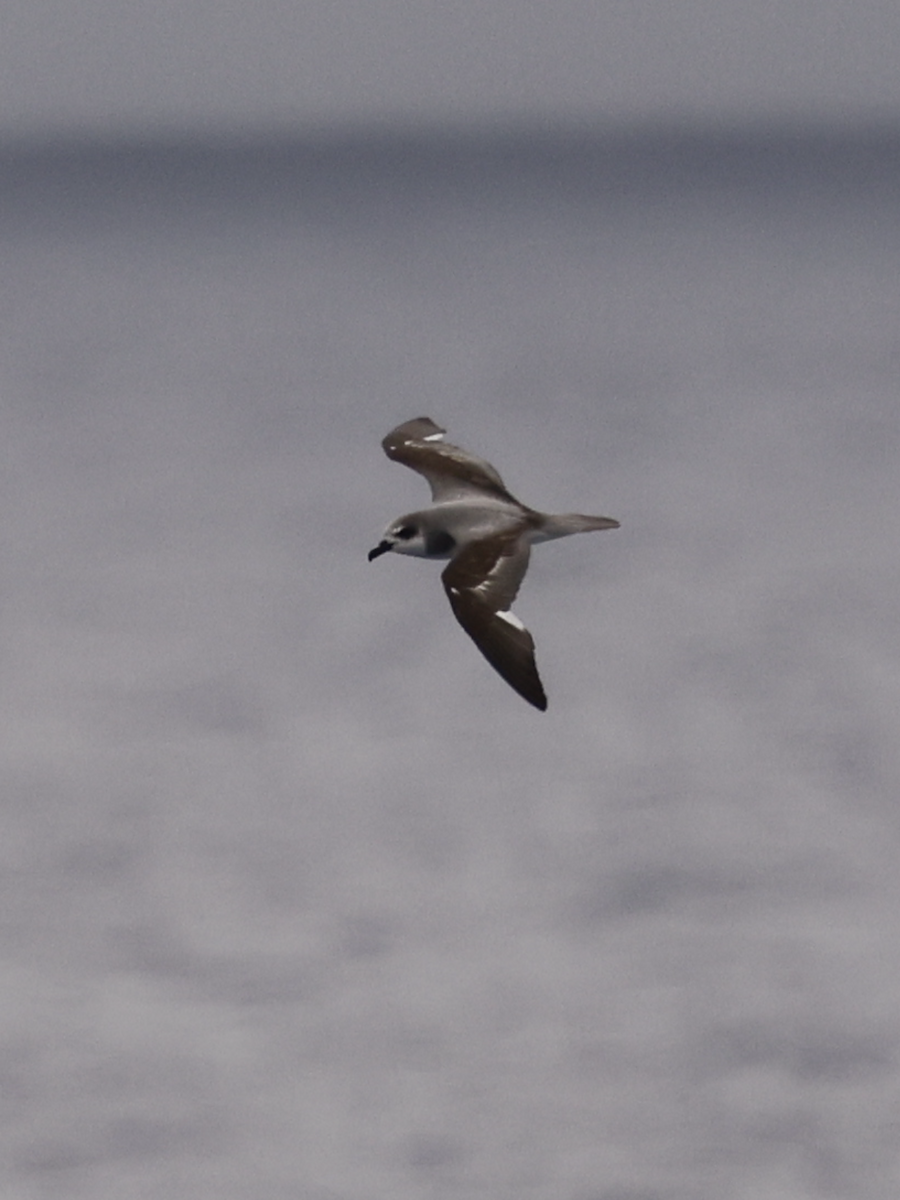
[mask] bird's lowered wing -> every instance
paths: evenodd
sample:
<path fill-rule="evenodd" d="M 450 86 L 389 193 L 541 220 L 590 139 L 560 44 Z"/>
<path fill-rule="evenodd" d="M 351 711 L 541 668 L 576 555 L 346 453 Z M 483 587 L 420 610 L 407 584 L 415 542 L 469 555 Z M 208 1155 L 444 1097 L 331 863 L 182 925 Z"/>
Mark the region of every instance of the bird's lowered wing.
<path fill-rule="evenodd" d="M 520 529 L 471 543 L 458 553 L 441 575 L 454 615 L 491 665 L 524 699 L 542 711 L 547 708 L 547 700 L 536 668 L 533 639 L 525 626 L 509 611 L 528 566 L 531 546 Z"/>

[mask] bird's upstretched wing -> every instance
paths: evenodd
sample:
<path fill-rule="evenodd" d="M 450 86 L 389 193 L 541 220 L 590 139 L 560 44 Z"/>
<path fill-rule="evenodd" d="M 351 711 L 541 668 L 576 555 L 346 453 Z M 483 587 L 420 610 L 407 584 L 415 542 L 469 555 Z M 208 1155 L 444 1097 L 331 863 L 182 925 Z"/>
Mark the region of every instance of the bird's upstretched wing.
<path fill-rule="evenodd" d="M 434 501 L 439 502 L 470 497 L 474 494 L 488 494 L 517 503 L 507 490 L 499 474 L 491 464 L 460 448 L 443 442 L 444 430 L 429 418 L 421 417 L 406 422 L 392 430 L 381 442 L 388 457 L 411 468 L 424 476 L 430 485 Z"/>
<path fill-rule="evenodd" d="M 471 543 L 458 553 L 441 575 L 454 615 L 491 665 L 524 699 L 542 711 L 547 708 L 547 700 L 536 668 L 533 639 L 523 624 L 509 611 L 527 569 L 531 546 L 519 529 Z"/>

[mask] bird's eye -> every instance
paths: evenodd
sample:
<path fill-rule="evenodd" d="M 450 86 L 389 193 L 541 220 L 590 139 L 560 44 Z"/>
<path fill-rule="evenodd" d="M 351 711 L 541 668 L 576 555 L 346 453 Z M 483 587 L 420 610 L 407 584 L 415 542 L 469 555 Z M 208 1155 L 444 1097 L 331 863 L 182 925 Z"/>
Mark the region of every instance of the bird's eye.
<path fill-rule="evenodd" d="M 403 540 L 408 540 L 415 536 L 417 531 L 415 527 L 407 525 L 397 529 L 397 536 Z"/>

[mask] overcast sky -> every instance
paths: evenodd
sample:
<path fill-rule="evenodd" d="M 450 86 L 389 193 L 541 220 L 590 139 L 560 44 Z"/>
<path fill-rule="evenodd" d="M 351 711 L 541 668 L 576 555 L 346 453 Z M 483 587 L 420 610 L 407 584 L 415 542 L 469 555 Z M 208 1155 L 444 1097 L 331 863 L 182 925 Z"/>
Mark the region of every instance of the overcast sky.
<path fill-rule="evenodd" d="M 0 132 L 182 128 L 224 129 L 345 123 L 598 119 L 616 122 L 681 116 L 711 120 L 783 117 L 847 120 L 900 117 L 900 10 L 896 0 L 533 0 L 240 0 L 155 0 L 6 0 L 0 44 Z"/>

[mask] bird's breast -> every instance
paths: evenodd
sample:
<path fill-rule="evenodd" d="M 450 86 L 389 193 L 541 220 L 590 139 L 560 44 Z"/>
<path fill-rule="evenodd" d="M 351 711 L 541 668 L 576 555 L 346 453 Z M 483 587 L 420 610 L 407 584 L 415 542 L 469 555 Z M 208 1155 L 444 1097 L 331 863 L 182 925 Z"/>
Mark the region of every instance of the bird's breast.
<path fill-rule="evenodd" d="M 437 558 L 450 558 L 457 547 L 457 540 L 450 532 L 444 529 L 433 529 L 427 533 L 425 542 L 427 556 Z"/>

